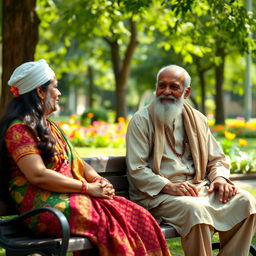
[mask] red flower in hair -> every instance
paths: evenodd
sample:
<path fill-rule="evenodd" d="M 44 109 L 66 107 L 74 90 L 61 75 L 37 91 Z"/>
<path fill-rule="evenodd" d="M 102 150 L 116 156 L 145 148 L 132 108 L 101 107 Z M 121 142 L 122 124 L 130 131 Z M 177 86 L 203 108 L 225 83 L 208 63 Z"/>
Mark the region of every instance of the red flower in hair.
<path fill-rule="evenodd" d="M 14 95 L 17 97 L 21 96 L 19 95 L 19 91 L 17 87 L 13 86 L 12 87 L 11 85 L 10 90 L 13 94 Z"/>

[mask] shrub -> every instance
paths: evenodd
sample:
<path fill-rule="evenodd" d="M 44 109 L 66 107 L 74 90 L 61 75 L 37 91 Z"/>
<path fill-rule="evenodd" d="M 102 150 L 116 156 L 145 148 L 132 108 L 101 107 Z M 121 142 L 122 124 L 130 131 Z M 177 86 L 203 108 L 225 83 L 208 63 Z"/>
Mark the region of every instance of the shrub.
<path fill-rule="evenodd" d="M 256 168 L 255 164 L 256 160 L 256 155 L 252 153 L 246 153 L 238 150 L 235 154 L 231 156 L 231 173 L 256 173 Z"/>
<path fill-rule="evenodd" d="M 241 140 L 240 138 L 239 142 L 239 146 L 228 136 L 232 136 L 230 134 L 226 134 L 226 138 L 219 141 L 225 154 L 229 157 L 231 166 L 230 168 L 230 172 L 233 173 L 254 173 L 256 172 L 256 168 L 255 164 L 256 160 L 256 154 L 253 152 L 245 152 L 241 150 L 239 148 L 247 145 L 247 141 L 243 139 Z"/>
<path fill-rule="evenodd" d="M 86 126 L 91 124 L 95 121 L 103 121 L 107 122 L 108 120 L 108 114 L 106 110 L 101 108 L 93 109 L 95 108 L 89 108 L 82 114 L 80 119 L 81 125 Z"/>

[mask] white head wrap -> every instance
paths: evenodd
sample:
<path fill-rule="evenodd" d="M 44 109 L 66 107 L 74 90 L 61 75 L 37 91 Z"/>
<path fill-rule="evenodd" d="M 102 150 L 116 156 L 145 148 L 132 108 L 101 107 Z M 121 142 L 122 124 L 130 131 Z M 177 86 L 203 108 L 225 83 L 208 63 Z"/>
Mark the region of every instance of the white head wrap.
<path fill-rule="evenodd" d="M 16 87 L 19 95 L 24 94 L 31 91 L 36 88 L 39 87 L 47 82 L 52 79 L 55 75 L 53 71 L 49 66 L 44 59 L 42 59 L 37 61 L 27 62 L 19 66 L 15 69 L 8 82 L 8 85 L 11 86 Z"/>

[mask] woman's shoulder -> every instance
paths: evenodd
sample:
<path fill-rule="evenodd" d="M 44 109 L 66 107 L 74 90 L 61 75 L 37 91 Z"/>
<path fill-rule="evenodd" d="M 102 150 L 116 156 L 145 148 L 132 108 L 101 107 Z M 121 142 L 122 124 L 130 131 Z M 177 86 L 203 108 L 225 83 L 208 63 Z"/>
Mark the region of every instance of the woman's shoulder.
<path fill-rule="evenodd" d="M 13 134 L 13 135 L 18 133 L 21 134 L 30 134 L 31 132 L 31 130 L 26 124 L 19 120 L 13 120 L 9 125 L 7 129 L 6 135 L 8 136 L 8 134 Z"/>
<path fill-rule="evenodd" d="M 21 121 L 17 119 L 15 120 L 14 120 L 11 122 L 10 123 L 7 129 L 7 130 L 11 129 L 26 128 L 28 127 Z"/>

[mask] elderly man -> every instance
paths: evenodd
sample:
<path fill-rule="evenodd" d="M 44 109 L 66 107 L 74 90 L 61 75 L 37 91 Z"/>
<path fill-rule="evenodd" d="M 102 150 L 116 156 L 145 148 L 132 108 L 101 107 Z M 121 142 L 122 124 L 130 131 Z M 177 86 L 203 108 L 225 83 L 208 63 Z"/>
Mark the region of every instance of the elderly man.
<path fill-rule="evenodd" d="M 211 244 L 211 239 L 213 232 L 218 231 L 221 247 L 219 255 L 226 256 L 247 256 L 252 237 L 255 233 L 256 223 L 256 202 L 254 197 L 247 192 L 237 188 L 229 178 L 229 162 L 219 145 L 211 134 L 206 117 L 183 101 L 188 98 L 191 90 L 190 85 L 191 79 L 187 71 L 181 67 L 175 65 L 171 65 L 161 69 L 157 74 L 156 97 L 150 105 L 138 111 L 130 121 L 127 133 L 127 158 L 128 174 L 130 185 L 130 193 L 131 199 L 149 210 L 159 222 L 173 225 L 181 237 L 182 245 L 185 255 L 196 256 L 212 255 Z"/>

